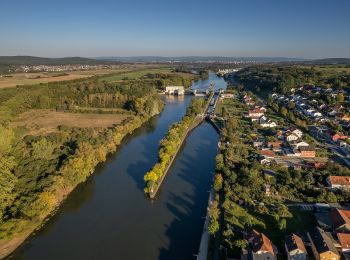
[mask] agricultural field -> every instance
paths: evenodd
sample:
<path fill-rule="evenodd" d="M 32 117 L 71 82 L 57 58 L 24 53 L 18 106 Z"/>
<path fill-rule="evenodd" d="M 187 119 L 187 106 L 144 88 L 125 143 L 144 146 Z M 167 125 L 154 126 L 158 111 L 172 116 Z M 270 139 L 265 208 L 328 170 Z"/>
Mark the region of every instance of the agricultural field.
<path fill-rule="evenodd" d="M 19 73 L 15 73 L 4 75 L 0 75 L 0 89 L 3 88 L 14 87 L 20 85 L 34 85 L 34 84 L 73 80 L 78 79 L 86 78 L 94 76 L 101 76 L 106 75 L 106 77 L 101 77 L 101 80 L 105 80 L 109 82 L 115 82 L 127 78 L 133 79 L 144 75 L 150 73 L 169 73 L 169 69 L 163 68 L 154 68 L 154 65 L 121 65 L 120 69 L 81 70 L 77 71 L 47 72 Z"/>
<path fill-rule="evenodd" d="M 105 77 L 101 77 L 101 80 L 104 80 L 108 82 L 116 82 L 120 81 L 124 79 L 134 79 L 139 78 L 147 74 L 160 73 L 166 73 L 166 74 L 170 72 L 169 68 L 144 68 L 146 69 L 137 70 L 123 73 L 119 73 L 115 75 L 109 75 Z M 186 74 L 187 73 L 180 73 L 182 74 Z M 187 74 L 189 75 L 191 75 L 192 74 Z"/>
<path fill-rule="evenodd" d="M 24 127 L 30 131 L 26 134 L 36 135 L 40 135 L 54 132 L 58 130 L 58 126 L 65 125 L 63 126 L 86 128 L 105 128 L 114 126 L 122 122 L 122 121 L 127 118 L 131 115 L 119 114 L 108 114 L 86 113 L 81 113 L 59 112 L 53 110 L 45 109 L 33 109 L 20 114 L 11 124 L 15 127 Z"/>

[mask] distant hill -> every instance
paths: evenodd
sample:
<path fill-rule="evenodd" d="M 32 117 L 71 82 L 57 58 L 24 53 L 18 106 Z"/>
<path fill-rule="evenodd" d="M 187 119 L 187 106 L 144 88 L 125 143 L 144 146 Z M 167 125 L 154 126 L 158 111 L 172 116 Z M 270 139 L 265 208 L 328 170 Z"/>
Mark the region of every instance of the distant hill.
<path fill-rule="evenodd" d="M 116 62 L 110 61 L 93 59 L 81 57 L 75 57 L 53 58 L 35 57 L 33 56 L 0 56 L 0 65 L 55 65 L 78 64 L 88 64 L 92 65 L 97 64 L 111 64 Z"/>
<path fill-rule="evenodd" d="M 326 65 L 327 64 L 350 64 L 350 58 L 327 58 L 325 59 L 321 59 L 309 61 L 306 63 Z"/>
<path fill-rule="evenodd" d="M 96 57 L 96 59 L 108 60 L 124 62 L 236 62 L 255 62 L 260 63 L 283 62 L 289 62 L 306 61 L 306 59 L 297 58 L 279 57 L 236 57 L 214 56 L 181 56 L 177 57 L 155 56 L 133 56 L 125 57 L 111 56 L 106 57 Z"/>

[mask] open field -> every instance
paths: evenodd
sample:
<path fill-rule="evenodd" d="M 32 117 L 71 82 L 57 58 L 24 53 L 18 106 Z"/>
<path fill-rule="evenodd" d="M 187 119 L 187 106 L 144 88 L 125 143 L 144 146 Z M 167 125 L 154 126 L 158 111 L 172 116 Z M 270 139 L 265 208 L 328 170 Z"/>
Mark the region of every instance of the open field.
<path fill-rule="evenodd" d="M 63 125 L 75 127 L 88 128 L 104 128 L 112 126 L 118 124 L 123 120 L 131 115 L 115 114 L 106 114 L 78 113 L 58 112 L 53 110 L 43 109 L 37 110 L 35 109 L 20 114 L 12 124 L 14 126 L 24 126 L 29 129 L 29 134 L 45 134 L 56 131 L 59 125 Z"/>
<path fill-rule="evenodd" d="M 116 82 L 121 80 L 125 78 L 131 79 L 135 79 L 143 76 L 150 73 L 170 73 L 170 69 L 168 68 L 148 68 L 150 69 L 145 69 L 132 71 L 123 73 L 119 73 L 116 75 L 112 75 L 104 77 L 100 78 L 108 82 Z M 187 73 L 180 73 L 182 74 L 180 75 L 185 74 Z M 191 75 L 192 74 L 187 74 L 189 75 Z"/>
<path fill-rule="evenodd" d="M 346 65 L 316 65 L 312 66 L 308 65 L 310 66 L 300 66 L 298 67 L 304 68 L 308 68 L 308 69 L 312 68 L 316 70 L 317 71 L 328 72 L 333 74 L 334 73 L 339 73 L 341 72 L 346 73 L 350 73 L 350 66 Z"/>
<path fill-rule="evenodd" d="M 14 87 L 18 85 L 31 85 L 35 84 L 52 82 L 72 80 L 100 75 L 107 75 L 101 79 L 111 82 L 117 81 L 122 79 L 126 77 L 131 78 L 136 78 L 144 75 L 148 73 L 152 73 L 159 72 L 169 73 L 171 70 L 164 68 L 154 68 L 155 65 L 126 65 L 128 66 L 123 66 L 119 69 L 82 70 L 78 71 L 47 72 L 25 73 L 15 73 L 0 77 L 0 88 Z M 114 74 L 116 75 L 109 75 Z"/>

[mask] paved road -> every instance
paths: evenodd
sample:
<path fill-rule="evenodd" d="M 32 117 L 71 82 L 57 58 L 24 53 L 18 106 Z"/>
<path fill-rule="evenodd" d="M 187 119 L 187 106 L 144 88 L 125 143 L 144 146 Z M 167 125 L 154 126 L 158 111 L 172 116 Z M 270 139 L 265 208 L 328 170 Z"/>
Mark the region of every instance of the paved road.
<path fill-rule="evenodd" d="M 207 258 L 210 235 L 208 231 L 209 219 L 208 213 L 205 218 L 205 222 L 204 224 L 203 231 L 200 243 L 199 250 L 197 257 L 197 260 L 206 260 Z M 214 199 L 214 192 L 213 187 L 210 192 L 208 204 L 208 208 L 213 201 Z"/>

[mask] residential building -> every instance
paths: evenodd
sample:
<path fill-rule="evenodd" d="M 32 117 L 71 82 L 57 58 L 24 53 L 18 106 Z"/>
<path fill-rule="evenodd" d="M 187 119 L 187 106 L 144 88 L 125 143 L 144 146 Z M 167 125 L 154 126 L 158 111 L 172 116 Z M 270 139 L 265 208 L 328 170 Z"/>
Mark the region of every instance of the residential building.
<path fill-rule="evenodd" d="M 247 241 L 249 242 L 250 247 L 249 254 L 248 252 L 249 258 L 247 259 L 260 260 L 276 260 L 276 254 L 277 250 L 268 237 L 261 233 L 255 230 L 252 230 L 252 231 L 248 233 L 244 236 Z"/>
<path fill-rule="evenodd" d="M 304 244 L 302 240 L 299 236 L 295 234 L 290 234 L 292 235 L 288 235 L 285 240 L 285 249 L 287 254 L 288 260 L 305 260 L 307 255 L 307 252 Z"/>
<path fill-rule="evenodd" d="M 310 241 L 311 242 L 311 246 L 314 257 L 317 260 L 340 260 L 340 256 L 331 239 L 328 234 L 326 234 L 323 230 L 318 227 L 316 227 L 308 232 L 307 234 Z"/>
<path fill-rule="evenodd" d="M 335 142 L 339 140 L 342 140 L 350 138 L 342 133 L 334 133 L 336 134 L 332 135 L 332 140 Z"/>
<path fill-rule="evenodd" d="M 250 117 L 259 118 L 264 115 L 265 111 L 259 108 L 255 108 L 257 109 L 252 109 L 248 110 L 248 116 Z"/>
<path fill-rule="evenodd" d="M 350 234 L 348 233 L 337 233 L 337 237 L 340 245 L 340 249 L 342 253 L 350 253 Z"/>
<path fill-rule="evenodd" d="M 330 217 L 332 224 L 333 229 L 339 232 L 350 232 L 350 210 L 348 210 L 333 208 L 330 212 Z"/>
<path fill-rule="evenodd" d="M 316 156 L 316 152 L 315 149 L 309 146 L 300 146 L 299 149 L 301 158 L 302 157 L 314 157 Z"/>
<path fill-rule="evenodd" d="M 332 175 L 328 177 L 327 180 L 328 187 L 333 190 L 342 189 L 350 189 L 350 176 L 336 176 Z"/>

